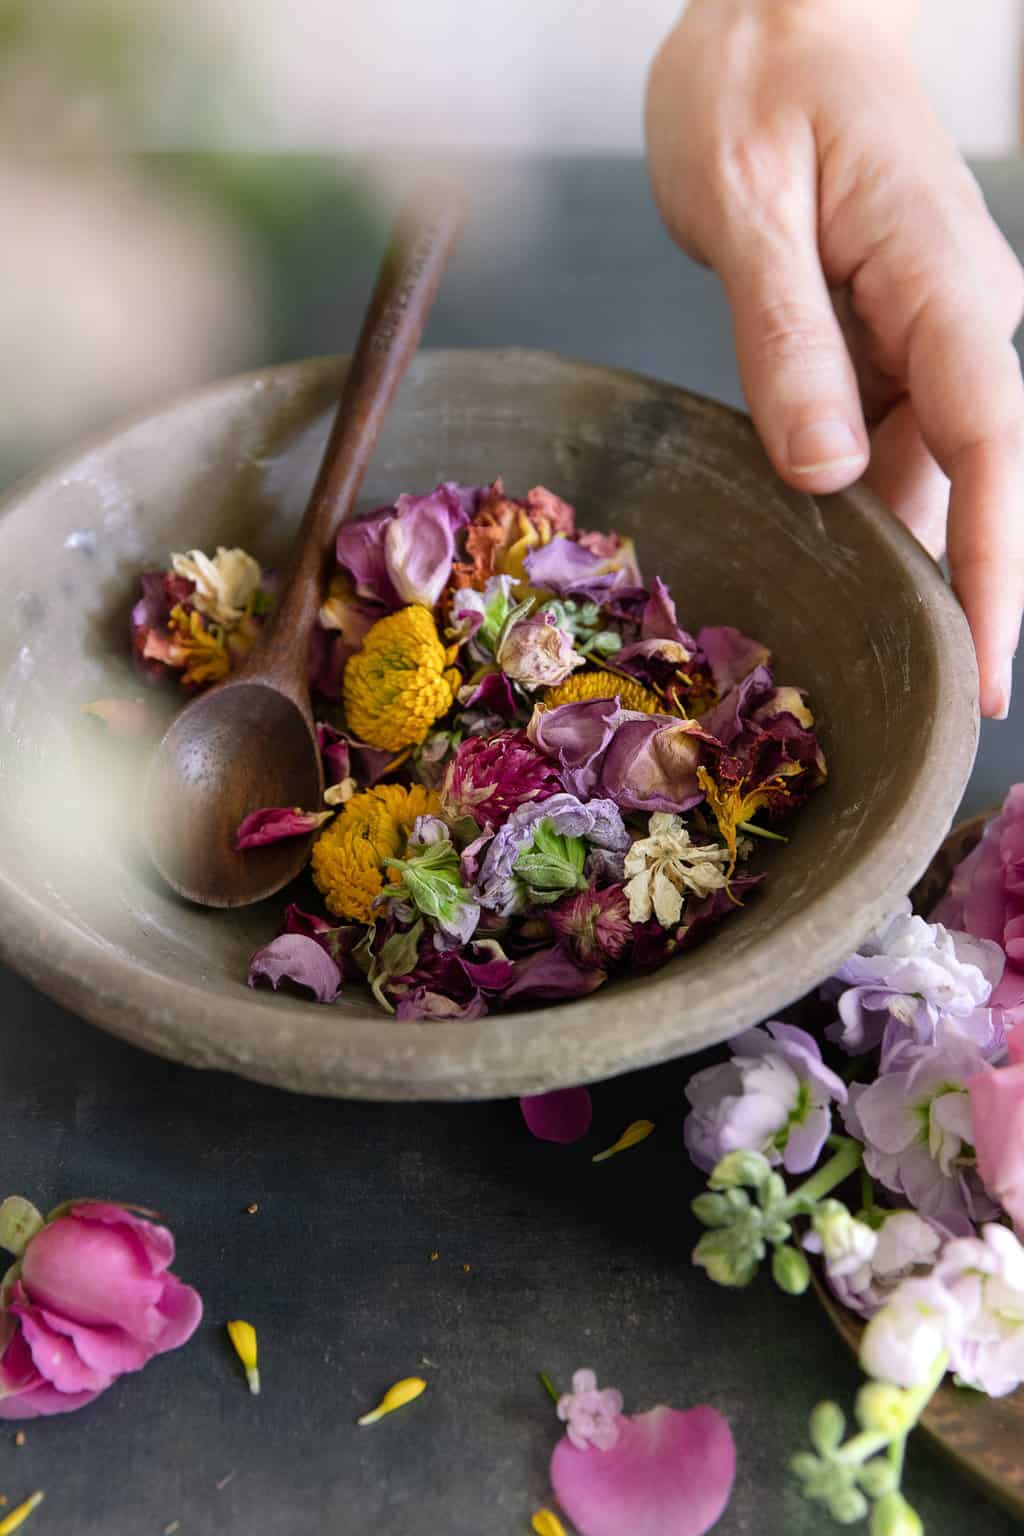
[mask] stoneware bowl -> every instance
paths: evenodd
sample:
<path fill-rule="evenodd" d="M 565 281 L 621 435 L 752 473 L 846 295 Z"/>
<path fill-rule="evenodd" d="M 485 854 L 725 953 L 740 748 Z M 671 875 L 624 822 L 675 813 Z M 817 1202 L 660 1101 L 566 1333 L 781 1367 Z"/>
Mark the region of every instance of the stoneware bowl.
<path fill-rule="evenodd" d="M 935 566 L 864 489 L 817 499 L 784 488 L 774 476 L 745 417 L 656 381 L 530 352 L 424 352 L 414 364 L 370 470 L 363 504 L 371 506 L 449 478 L 478 483 L 500 475 L 517 495 L 543 482 L 577 505 L 582 524 L 634 534 L 643 569 L 670 582 L 687 627 L 727 621 L 770 644 L 780 680 L 809 688 L 831 770 L 830 781 L 793 823 L 790 844 L 766 848 L 767 886 L 701 946 L 656 974 L 619 981 L 580 1001 L 469 1022 L 394 1023 L 355 988 L 333 1008 L 245 988 L 248 953 L 275 933 L 280 901 L 233 914 L 192 908 L 173 898 L 143 860 L 135 821 L 142 764 L 139 747 L 113 740 L 80 707 L 98 697 L 140 695 L 127 656 L 127 617 L 141 567 L 166 564 L 169 551 L 241 543 L 268 565 L 281 560 L 312 480 L 344 362 L 318 359 L 220 383 L 91 445 L 8 498 L 0 535 L 0 956 L 84 1018 L 148 1049 L 198 1066 L 224 1068 L 302 1092 L 397 1099 L 506 1096 L 590 1080 L 699 1049 L 765 1017 L 817 985 L 921 874 L 947 831 L 971 767 L 977 734 L 976 671 L 966 624 Z"/>

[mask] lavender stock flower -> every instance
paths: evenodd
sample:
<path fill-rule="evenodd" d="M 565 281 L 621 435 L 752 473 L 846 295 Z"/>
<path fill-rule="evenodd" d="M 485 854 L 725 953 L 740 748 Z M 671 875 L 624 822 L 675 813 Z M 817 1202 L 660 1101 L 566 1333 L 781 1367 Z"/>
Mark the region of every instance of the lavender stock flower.
<path fill-rule="evenodd" d="M 803 1030 L 776 1020 L 741 1033 L 730 1042 L 732 1060 L 693 1075 L 685 1091 L 693 1108 L 684 1125 L 684 1140 L 695 1165 L 709 1172 L 730 1151 L 749 1150 L 763 1154 L 772 1165 L 782 1164 L 789 1173 L 803 1173 L 814 1165 L 831 1129 L 831 1101 L 846 1103 L 847 1091 L 842 1081 L 823 1064 L 817 1043 Z"/>
<path fill-rule="evenodd" d="M 972 1042 L 952 1035 L 936 1046 L 906 1049 L 897 1067 L 871 1083 L 852 1085 L 844 1118 L 848 1132 L 864 1144 L 864 1162 L 869 1174 L 895 1193 L 903 1195 L 922 1214 L 961 1234 L 970 1230 L 971 1222 L 993 1218 L 998 1209 L 986 1194 L 973 1164 L 972 1132 L 966 1080 L 987 1068 L 982 1054 Z"/>
<path fill-rule="evenodd" d="M 883 1071 L 891 1068 L 905 1048 L 936 1043 L 943 1034 L 955 1033 L 971 1040 L 988 1057 L 997 1054 L 1003 1043 L 997 1017 L 985 1006 L 1002 974 L 1004 958 L 997 944 L 952 932 L 910 914 L 909 900 L 901 911 L 884 923 L 838 971 L 826 989 L 827 995 L 838 996 L 839 1020 L 826 1033 L 850 1054 L 861 1054 L 881 1046 Z"/>
<path fill-rule="evenodd" d="M 568 840 L 614 851 L 626 849 L 631 841 L 617 806 L 611 800 L 597 799 L 583 803 L 569 793 L 559 793 L 543 801 L 520 806 L 497 831 L 487 846 L 474 884 L 473 895 L 481 906 L 505 916 L 521 910 L 530 901 L 530 892 L 516 868 L 522 858 L 530 853 L 542 824 L 547 824 L 541 836 Z M 586 882 L 581 858 L 577 886 L 582 889 Z M 568 882 L 561 889 L 573 888 Z"/>

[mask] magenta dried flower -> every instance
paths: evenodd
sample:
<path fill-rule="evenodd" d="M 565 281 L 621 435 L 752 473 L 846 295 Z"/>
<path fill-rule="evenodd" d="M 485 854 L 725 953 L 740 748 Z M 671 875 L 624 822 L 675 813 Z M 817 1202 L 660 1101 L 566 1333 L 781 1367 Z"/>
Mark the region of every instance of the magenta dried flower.
<path fill-rule="evenodd" d="M 489 738 L 471 737 L 461 744 L 447 770 L 441 790 L 441 799 L 446 814 L 454 820 L 467 816 L 474 818 L 482 827 L 497 828 L 521 804 L 545 800 L 562 791 L 563 786 L 555 764 L 535 747 L 523 730 L 502 731 Z"/>
<path fill-rule="evenodd" d="M 603 966 L 617 959 L 633 938 L 634 932 L 628 913 L 629 903 L 621 883 L 600 890 L 592 889 L 570 893 L 550 909 L 548 916 L 551 926 L 579 964 L 584 967 Z"/>

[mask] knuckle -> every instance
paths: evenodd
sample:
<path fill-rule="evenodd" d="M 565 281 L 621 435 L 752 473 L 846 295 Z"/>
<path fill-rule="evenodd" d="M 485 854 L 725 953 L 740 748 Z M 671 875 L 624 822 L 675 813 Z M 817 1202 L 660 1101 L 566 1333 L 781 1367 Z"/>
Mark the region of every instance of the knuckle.
<path fill-rule="evenodd" d="M 834 367 L 842 352 L 832 319 L 820 310 L 797 301 L 786 300 L 775 303 L 762 309 L 757 316 L 755 336 L 758 356 L 761 362 L 772 366 L 807 372 L 815 372 Z"/>
<path fill-rule="evenodd" d="M 789 135 L 777 129 L 765 129 L 739 136 L 719 136 L 711 152 L 710 172 L 717 202 L 727 218 L 739 221 L 748 228 L 752 225 L 791 229 L 796 225 L 813 227 L 815 193 L 813 179 L 803 174 L 789 147 Z"/>

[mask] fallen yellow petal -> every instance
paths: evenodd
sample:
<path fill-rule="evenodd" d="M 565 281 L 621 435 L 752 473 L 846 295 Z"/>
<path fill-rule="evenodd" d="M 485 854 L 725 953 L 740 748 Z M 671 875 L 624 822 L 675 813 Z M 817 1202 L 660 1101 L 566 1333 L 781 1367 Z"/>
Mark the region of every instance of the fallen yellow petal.
<path fill-rule="evenodd" d="M 639 1120 L 630 1124 L 615 1143 L 601 1152 L 593 1156 L 592 1163 L 599 1163 L 622 1151 L 626 1150 L 645 1140 L 655 1129 L 654 1123 L 648 1120 Z"/>
<path fill-rule="evenodd" d="M 257 1363 L 257 1338 L 256 1331 L 250 1323 L 240 1320 L 232 1320 L 227 1323 L 227 1331 L 237 1354 L 244 1368 L 251 1393 L 256 1396 L 260 1390 L 260 1381 Z"/>
<path fill-rule="evenodd" d="M 566 1536 L 565 1528 L 557 1515 L 547 1508 L 541 1508 L 534 1513 L 531 1520 L 531 1527 L 536 1536 Z"/>
<path fill-rule="evenodd" d="M 28 1517 L 43 1500 L 45 1494 L 41 1491 L 37 1491 L 8 1514 L 0 1523 L 0 1536 L 8 1536 L 20 1527 Z"/>
<path fill-rule="evenodd" d="M 401 1380 L 391 1387 L 377 1407 L 357 1420 L 358 1426 L 365 1426 L 376 1422 L 386 1415 L 414 1400 L 426 1390 L 427 1382 L 421 1378 L 410 1377 Z"/>

